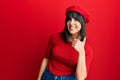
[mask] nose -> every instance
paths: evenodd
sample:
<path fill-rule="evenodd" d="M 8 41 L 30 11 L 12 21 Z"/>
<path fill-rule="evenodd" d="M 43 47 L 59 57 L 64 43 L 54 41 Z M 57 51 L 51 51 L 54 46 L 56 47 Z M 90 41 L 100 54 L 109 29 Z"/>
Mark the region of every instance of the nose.
<path fill-rule="evenodd" d="M 74 19 L 71 19 L 70 22 L 71 26 L 72 25 L 75 23 Z"/>

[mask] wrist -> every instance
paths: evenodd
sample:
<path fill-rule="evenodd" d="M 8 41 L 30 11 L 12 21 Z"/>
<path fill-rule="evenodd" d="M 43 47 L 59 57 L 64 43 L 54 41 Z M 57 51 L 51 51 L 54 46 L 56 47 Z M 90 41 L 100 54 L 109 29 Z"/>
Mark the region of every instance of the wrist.
<path fill-rule="evenodd" d="M 78 51 L 79 55 L 85 55 L 85 51 L 83 49 L 82 51 Z"/>
<path fill-rule="evenodd" d="M 79 50 L 81 51 L 77 51 L 80 53 L 85 53 L 85 50 Z"/>

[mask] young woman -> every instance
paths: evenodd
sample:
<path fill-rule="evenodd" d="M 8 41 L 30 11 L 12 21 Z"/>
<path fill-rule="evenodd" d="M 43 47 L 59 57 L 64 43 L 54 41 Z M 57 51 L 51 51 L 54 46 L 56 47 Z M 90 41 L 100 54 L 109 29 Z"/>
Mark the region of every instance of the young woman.
<path fill-rule="evenodd" d="M 89 22 L 89 18 L 87 12 L 79 7 L 77 6 L 71 6 L 67 8 L 66 13 L 65 28 L 63 32 L 59 33 L 53 34 L 50 38 L 47 49 L 46 54 L 42 62 L 38 78 L 38 80 L 85 80 L 86 76 L 87 78 L 87 73 L 88 73 L 92 57 L 92 49 L 89 45 L 86 39 L 86 34 L 85 30 L 86 26 L 84 25 Z"/>

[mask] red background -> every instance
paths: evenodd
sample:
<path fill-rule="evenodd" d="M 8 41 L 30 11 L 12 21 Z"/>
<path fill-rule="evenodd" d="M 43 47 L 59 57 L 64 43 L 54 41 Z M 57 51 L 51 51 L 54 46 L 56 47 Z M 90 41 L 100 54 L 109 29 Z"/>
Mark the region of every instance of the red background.
<path fill-rule="evenodd" d="M 120 43 L 120 34 L 119 36 L 120 28 L 120 21 L 119 0 L 11 0 L 9 1 L 5 0 L 1 0 L 0 5 L 0 80 L 36 80 L 37 78 L 41 61 L 44 55 L 45 49 L 50 35 L 53 33 L 61 31 L 64 28 L 65 10 L 69 5 L 79 5 L 86 9 L 89 12 L 90 16 L 90 21 L 87 25 L 87 36 L 91 45 L 93 48 L 94 56 L 92 62 L 90 71 L 88 75 L 87 80 L 120 80 L 119 74 L 120 70 L 120 60 L 119 62 L 120 51 L 119 47 Z"/>

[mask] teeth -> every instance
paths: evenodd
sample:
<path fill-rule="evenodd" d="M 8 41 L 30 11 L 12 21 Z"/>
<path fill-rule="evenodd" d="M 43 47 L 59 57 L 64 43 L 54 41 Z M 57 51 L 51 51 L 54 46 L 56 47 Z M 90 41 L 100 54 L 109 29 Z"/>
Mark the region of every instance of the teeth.
<path fill-rule="evenodd" d="M 73 26 L 70 27 L 71 31 L 72 30 L 76 28 Z"/>

